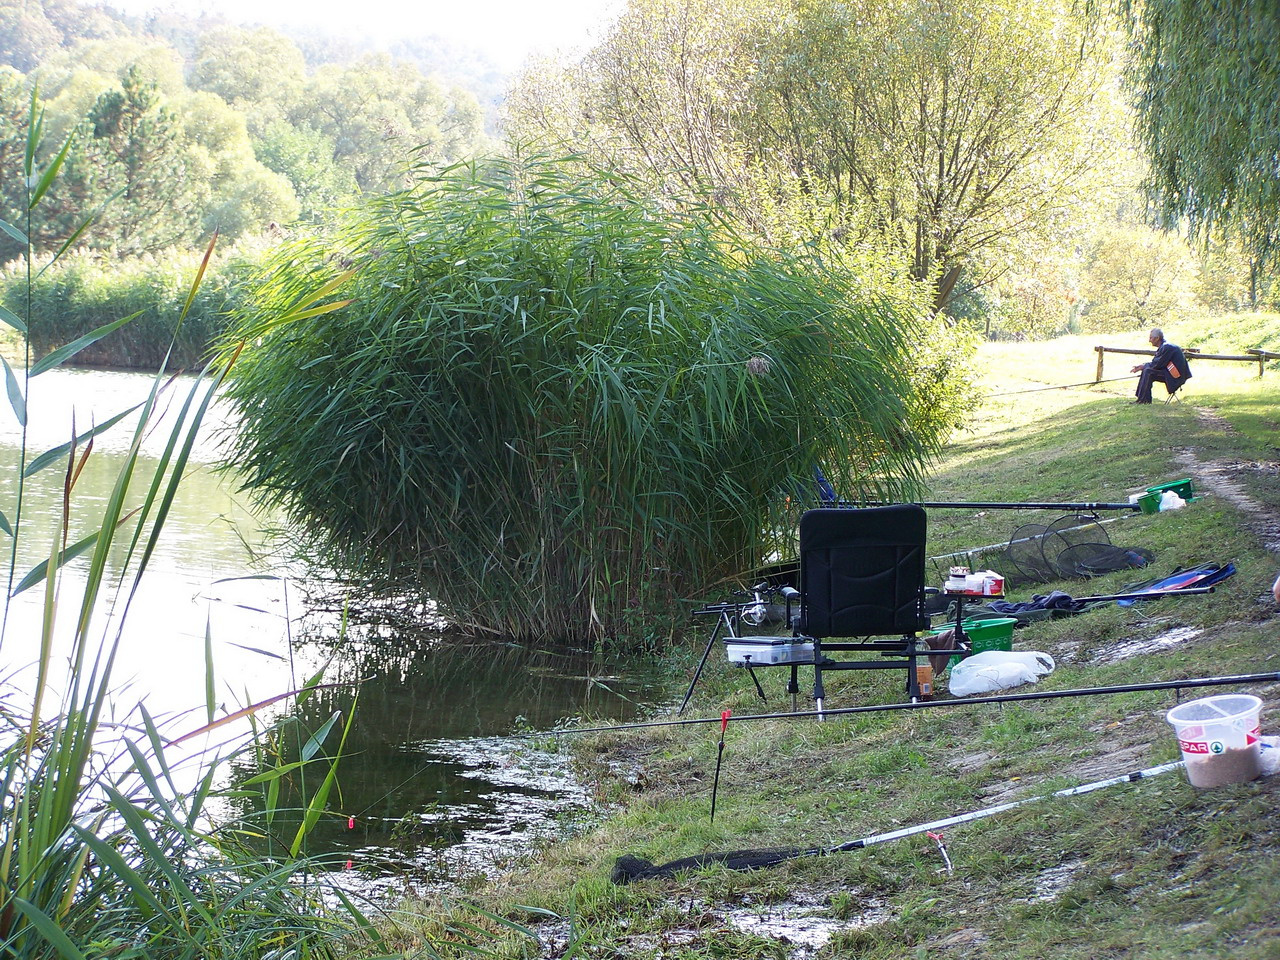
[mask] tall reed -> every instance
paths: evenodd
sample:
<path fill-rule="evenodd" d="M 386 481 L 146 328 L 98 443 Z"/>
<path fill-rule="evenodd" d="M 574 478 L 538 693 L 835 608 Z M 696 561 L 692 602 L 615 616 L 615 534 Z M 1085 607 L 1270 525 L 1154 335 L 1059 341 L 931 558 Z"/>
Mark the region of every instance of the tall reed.
<path fill-rule="evenodd" d="M 939 379 L 927 376 L 916 345 L 929 338 L 921 301 L 893 284 L 811 254 L 760 248 L 705 204 L 681 205 L 647 195 L 639 184 L 572 159 L 519 156 L 456 167 L 404 193 L 379 199 L 338 239 L 305 240 L 280 252 L 234 330 L 232 343 L 250 343 L 229 389 L 244 419 L 233 457 L 258 499 L 283 508 L 315 554 L 375 592 L 429 597 L 455 623 L 485 634 L 570 640 L 636 636 L 674 601 L 751 567 L 778 549 L 779 511 L 811 497 L 814 467 L 820 464 L 844 496 L 899 497 L 912 493 L 948 419 Z M 299 300 L 346 265 L 351 269 L 342 310 L 311 317 Z"/>
<path fill-rule="evenodd" d="M 0 223 L 0 229 L 25 245 L 25 294 L 18 310 L 3 308 L 0 318 L 22 334 L 27 363 L 20 373 L 2 358 L 10 410 L 22 428 L 15 472 L 20 479 L 15 502 L 0 511 L 0 529 L 10 540 L 0 653 L 34 659 L 37 675 L 28 700 L 8 692 L 0 701 L 0 954 L 16 958 L 146 957 L 150 958 L 331 957 L 378 952 L 379 941 L 361 912 L 340 897 L 338 910 L 321 902 L 317 887 L 296 882 L 308 869 L 297 838 L 276 858 L 263 858 L 243 843 L 244 824 L 219 827 L 208 811 L 222 768 L 217 758 L 196 758 L 195 770 L 176 771 L 165 735 L 141 705 L 131 716 L 107 723 L 105 711 L 112 695 L 112 670 L 130 604 L 152 560 L 206 411 L 234 355 L 184 384 L 166 378 L 166 354 L 146 400 L 132 414 L 133 438 L 91 535 L 70 543 L 70 519 L 78 509 L 76 483 L 100 433 L 130 419 L 116 416 L 35 457 L 27 448 L 27 398 L 32 381 L 125 325 L 129 318 L 110 321 L 32 361 L 30 343 L 31 289 L 62 252 L 37 269 L 29 241 L 30 214 L 52 189 L 72 142 L 46 157 L 39 142 L 43 118 L 33 91 L 22 176 L 27 187 L 26 212 Z M 25 481 L 43 471 L 61 471 L 61 515 L 51 530 L 38 529 L 24 517 Z M 139 454 L 143 436 L 157 427 L 160 395 L 166 390 L 180 392 L 165 447 L 153 472 L 143 471 Z M 310 753 L 318 768 L 302 821 L 313 823 L 324 807 L 336 760 L 315 748 Z M 21 633 L 10 615 L 15 596 L 24 590 L 42 591 L 38 636 Z M 19 578 L 20 543 L 33 537 L 48 558 Z M 55 652 L 55 627 L 69 626 L 71 655 L 63 676 Z M 212 251 L 212 244 L 185 296 L 183 314 L 190 310 Z M 295 771 L 278 767 L 263 774 L 265 784 Z M 72 576 L 68 565 L 76 558 L 84 566 Z M 115 613 L 114 625 L 104 621 L 108 607 Z"/>

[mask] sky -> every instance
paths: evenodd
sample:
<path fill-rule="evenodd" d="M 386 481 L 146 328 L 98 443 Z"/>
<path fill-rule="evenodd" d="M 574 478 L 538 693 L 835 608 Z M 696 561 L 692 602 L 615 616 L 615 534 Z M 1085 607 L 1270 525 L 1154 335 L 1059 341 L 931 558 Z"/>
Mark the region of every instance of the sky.
<path fill-rule="evenodd" d="M 367 35 L 379 40 L 416 37 L 437 34 L 455 43 L 483 51 L 499 68 L 509 71 L 519 67 L 530 54 L 583 47 L 599 40 L 622 0 L 420 0 L 414 3 L 397 0 L 107 0 L 103 3 L 132 14 L 154 9 L 170 9 L 189 15 L 216 14 L 241 23 L 262 23 L 270 26 L 297 25 L 339 34 Z"/>

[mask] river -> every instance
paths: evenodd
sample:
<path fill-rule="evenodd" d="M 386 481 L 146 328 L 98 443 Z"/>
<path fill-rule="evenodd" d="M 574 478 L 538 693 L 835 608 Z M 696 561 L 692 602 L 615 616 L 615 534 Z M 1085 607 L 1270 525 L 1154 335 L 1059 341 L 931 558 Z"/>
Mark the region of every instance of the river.
<path fill-rule="evenodd" d="M 528 649 L 495 643 L 469 645 L 423 631 L 413 637 L 341 631 L 336 615 L 307 608 L 308 585 L 272 555 L 265 532 L 275 518 L 260 516 L 235 489 L 234 477 L 218 470 L 226 431 L 235 429 L 229 408 L 215 402 L 149 569 L 123 623 L 102 610 L 95 633 L 108 641 L 119 632 L 112 715 L 123 716 L 139 701 L 174 735 L 205 724 L 208 691 L 212 689 L 218 717 L 295 688 L 323 666 L 329 686 L 298 708 L 298 720 L 313 730 L 335 712 L 356 716 L 340 769 L 341 792 L 311 838 L 310 852 L 326 856 L 363 890 L 455 884 L 472 873 L 493 871 L 542 837 L 564 829 L 591 807 L 590 787 L 575 780 L 553 738 L 518 735 L 550 730 L 567 718 L 631 719 L 661 695 L 662 682 L 653 664 L 607 663 L 582 651 Z M 153 381 L 143 374 L 75 369 L 49 371 L 32 380 L 29 397 L 28 458 L 70 439 L 73 423 L 79 433 L 144 399 Z M 72 493 L 70 542 L 93 531 L 134 433 L 128 419 L 98 438 Z M 0 680 L 10 697 L 34 686 L 42 592 L 36 587 L 12 599 L 0 652 Z M 58 524 L 65 463 L 35 474 L 26 484 L 16 579 L 47 555 Z M 20 431 L 12 410 L 0 410 L 0 452 L 14 467 L 5 472 L 0 498 L 6 518 L 14 519 Z M 169 433 L 154 430 L 142 444 L 142 476 L 148 477 Z M 78 594 L 86 560 L 70 563 L 61 589 L 63 601 Z M 55 658 L 67 659 L 69 615 L 63 615 Z M 252 772 L 234 768 L 233 779 Z"/>

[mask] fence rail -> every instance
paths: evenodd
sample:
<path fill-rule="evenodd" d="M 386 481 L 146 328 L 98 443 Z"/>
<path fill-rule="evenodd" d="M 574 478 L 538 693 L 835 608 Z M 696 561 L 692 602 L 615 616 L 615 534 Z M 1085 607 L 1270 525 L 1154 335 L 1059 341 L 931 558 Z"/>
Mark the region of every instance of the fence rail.
<path fill-rule="evenodd" d="M 1280 354 L 1257 348 L 1246 348 L 1246 355 L 1226 355 L 1201 353 L 1197 348 L 1184 348 L 1184 352 L 1189 360 L 1211 360 L 1256 362 L 1258 366 L 1258 377 L 1263 376 L 1266 360 L 1280 360 Z M 1132 348 L 1108 347 L 1100 345 L 1093 347 L 1097 354 L 1097 361 L 1095 383 L 1103 380 L 1104 354 L 1109 353 L 1128 355 L 1154 356 L 1155 350 Z"/>

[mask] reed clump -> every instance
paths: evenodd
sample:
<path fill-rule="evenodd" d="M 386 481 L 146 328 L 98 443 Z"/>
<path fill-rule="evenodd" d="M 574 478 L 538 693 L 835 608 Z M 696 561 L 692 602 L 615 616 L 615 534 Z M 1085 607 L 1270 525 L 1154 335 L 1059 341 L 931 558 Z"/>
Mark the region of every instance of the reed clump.
<path fill-rule="evenodd" d="M 519 155 L 452 168 L 402 193 L 377 199 L 338 237 L 297 242 L 280 252 L 242 311 L 230 340 L 249 343 L 229 390 L 243 416 L 233 459 L 256 497 L 284 510 L 314 556 L 375 594 L 428 597 L 452 623 L 479 633 L 552 640 L 641 639 L 676 601 L 754 566 L 777 549 L 780 512 L 809 500 L 819 464 L 844 496 L 909 496 L 951 418 L 963 351 L 944 348 L 918 290 L 878 262 L 766 249 L 734 229 L 708 205 L 655 200 L 638 183 L 571 159 Z M 343 271 L 345 307 L 314 317 L 298 306 L 303 293 Z"/>

